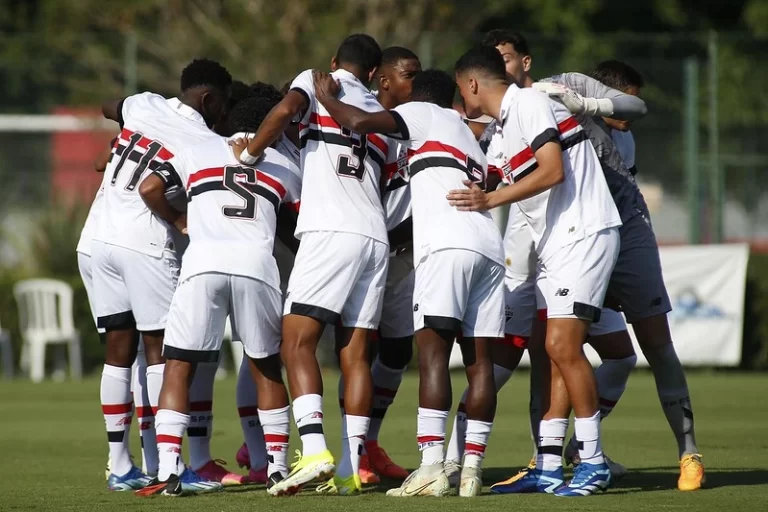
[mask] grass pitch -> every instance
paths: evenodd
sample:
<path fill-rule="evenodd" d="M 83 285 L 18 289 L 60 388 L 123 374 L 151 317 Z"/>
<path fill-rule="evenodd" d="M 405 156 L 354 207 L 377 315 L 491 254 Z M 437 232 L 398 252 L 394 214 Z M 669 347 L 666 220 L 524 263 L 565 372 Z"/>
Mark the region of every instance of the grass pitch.
<path fill-rule="evenodd" d="M 0 511 L 152 511 L 231 511 L 254 510 L 314 512 L 380 508 L 421 512 L 450 509 L 470 511 L 524 510 L 617 511 L 699 510 L 703 511 L 768 510 L 768 409 L 766 405 L 768 375 L 700 372 L 689 374 L 699 446 L 707 469 L 707 489 L 689 494 L 676 491 L 677 465 L 676 445 L 659 406 L 651 374 L 640 371 L 631 377 L 627 391 L 613 414 L 603 424 L 604 447 L 610 456 L 630 468 L 630 474 L 603 495 L 568 500 L 547 495 L 496 496 L 486 494 L 470 501 L 455 497 L 440 499 L 396 499 L 383 496 L 389 484 L 367 489 L 363 496 L 350 498 L 317 496 L 309 489 L 297 497 L 278 499 L 269 497 L 262 487 L 231 488 L 213 495 L 174 499 L 161 497 L 141 498 L 125 493 L 111 493 L 106 490 L 104 472 L 107 450 L 99 404 L 99 380 L 94 377 L 79 383 L 43 383 L 37 385 L 22 381 L 0 384 Z M 527 413 L 527 374 L 519 372 L 499 395 L 499 408 L 485 464 L 486 486 L 508 476 L 528 461 L 530 454 Z M 419 462 L 415 438 L 418 377 L 409 373 L 385 422 L 380 441 L 396 461 L 413 469 Z M 234 470 L 234 455 L 242 441 L 236 412 L 234 379 L 216 382 L 213 455 L 229 461 Z M 332 452 L 339 454 L 339 419 L 335 393 L 337 374 L 326 374 L 326 430 Z M 454 374 L 454 405 L 464 385 L 463 374 Z M 134 454 L 140 460 L 139 441 L 134 427 L 132 442 Z M 300 443 L 294 431 L 292 448 Z"/>

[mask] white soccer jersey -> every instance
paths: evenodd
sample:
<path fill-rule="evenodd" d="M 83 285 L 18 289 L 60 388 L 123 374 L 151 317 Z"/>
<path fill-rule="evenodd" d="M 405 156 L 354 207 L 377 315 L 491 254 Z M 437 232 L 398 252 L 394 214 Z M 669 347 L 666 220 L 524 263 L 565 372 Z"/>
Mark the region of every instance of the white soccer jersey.
<path fill-rule="evenodd" d="M 199 144 L 217 135 L 210 130 L 199 113 L 176 98 L 168 99 L 154 93 L 146 92 L 125 98 L 119 108 L 122 130 L 118 138 L 118 144 L 105 172 L 105 180 L 103 213 L 100 217 L 94 239 L 110 244 L 127 248 L 159 258 L 169 241 L 168 226 L 149 211 L 138 192 L 138 187 L 144 177 L 185 147 Z"/>
<path fill-rule="evenodd" d="M 411 217 L 412 213 L 411 195 L 409 185 L 407 148 L 401 143 L 393 140 L 390 142 L 387 162 L 385 166 L 385 173 L 386 185 L 383 200 L 386 216 L 386 230 L 391 231 L 407 219 Z"/>
<path fill-rule="evenodd" d="M 297 204 L 299 199 L 301 183 L 294 165 L 274 149 L 268 148 L 257 165 L 249 166 L 238 163 L 226 138 L 216 138 L 182 152 L 157 169 L 156 173 L 169 185 L 177 185 L 186 189 L 188 200 L 187 219 L 190 242 L 182 261 L 180 281 L 205 272 L 216 272 L 249 277 L 258 279 L 279 290 L 280 284 L 278 269 L 273 253 L 277 214 L 282 203 Z"/>
<path fill-rule="evenodd" d="M 102 213 L 103 207 L 104 188 L 106 180 L 106 173 L 96 193 L 85 222 L 77 245 L 76 252 L 90 256 L 91 254 L 91 243 L 94 237 L 97 226 Z"/>
<path fill-rule="evenodd" d="M 284 133 L 278 140 L 274 148 L 282 155 L 291 161 L 296 168 L 300 170 L 301 164 L 301 151 Z"/>
<path fill-rule="evenodd" d="M 463 180 L 470 179 L 484 186 L 487 176 L 486 158 L 471 131 L 463 122 L 459 113 L 451 109 L 444 109 L 430 103 L 410 102 L 391 111 L 399 124 L 399 133 L 392 136 L 402 139 L 407 148 L 413 211 L 414 235 L 414 263 L 416 267 L 430 253 L 444 249 L 462 249 L 476 252 L 502 265 L 504 261 L 502 245 L 499 231 L 489 212 L 462 212 L 451 206 L 445 197 L 450 190 L 464 188 Z"/>
<path fill-rule="evenodd" d="M 353 233 L 368 237 L 384 243 L 388 243 L 384 212 L 381 199 L 380 179 L 388 151 L 389 140 L 377 135 L 359 135 L 341 127 L 315 98 L 312 71 L 308 70 L 299 75 L 290 87 L 306 95 L 309 105 L 300 122 L 301 154 L 303 177 L 301 208 L 297 223 L 296 238 L 309 231 L 331 231 Z M 369 112 L 377 112 L 383 109 L 374 96 L 355 76 L 343 69 L 331 73 L 341 84 L 340 100 Z"/>
<path fill-rule="evenodd" d="M 509 159 L 503 169 L 505 181 L 512 182 L 522 180 L 538 167 L 534 153 L 547 142 L 558 141 L 563 149 L 564 182 L 534 197 L 518 202 L 519 207 L 529 223 L 540 260 L 544 261 L 558 249 L 604 229 L 621 225 L 621 220 L 605 180 L 597 155 L 577 119 L 562 105 L 549 99 L 545 94 L 530 88 L 523 89 L 511 84 L 502 102 L 500 115 L 502 126 L 505 154 Z"/>

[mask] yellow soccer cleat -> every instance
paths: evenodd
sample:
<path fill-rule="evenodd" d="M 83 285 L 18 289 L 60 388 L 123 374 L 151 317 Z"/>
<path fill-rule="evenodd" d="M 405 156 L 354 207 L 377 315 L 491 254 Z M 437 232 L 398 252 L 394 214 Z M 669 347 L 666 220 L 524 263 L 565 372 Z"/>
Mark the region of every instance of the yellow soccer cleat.
<path fill-rule="evenodd" d="M 362 484 L 360 478 L 356 473 L 346 478 L 342 478 L 335 476 L 325 483 L 320 485 L 316 488 L 316 492 L 320 494 L 343 496 L 349 496 L 361 494 Z"/>
<path fill-rule="evenodd" d="M 702 456 L 699 454 L 688 454 L 683 457 L 680 462 L 680 476 L 678 482 L 678 489 L 681 491 L 692 491 L 700 489 L 704 485 L 706 480 L 704 467 L 702 461 Z"/>
<path fill-rule="evenodd" d="M 326 450 L 317 454 L 309 456 L 303 456 L 299 450 L 295 450 L 297 459 L 291 466 L 291 471 L 288 476 L 268 489 L 268 493 L 273 496 L 279 496 L 292 495 L 298 493 L 305 485 L 313 480 L 321 478 L 325 479 L 333 476 L 335 465 L 334 459 L 330 451 Z"/>

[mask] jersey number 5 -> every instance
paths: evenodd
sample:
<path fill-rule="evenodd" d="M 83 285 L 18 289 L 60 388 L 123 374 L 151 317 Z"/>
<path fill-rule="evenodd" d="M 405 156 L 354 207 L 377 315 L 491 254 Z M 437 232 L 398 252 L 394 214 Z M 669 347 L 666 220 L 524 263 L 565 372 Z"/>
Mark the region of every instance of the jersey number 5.
<path fill-rule="evenodd" d="M 255 194 L 250 190 L 257 185 L 256 170 L 250 167 L 240 166 L 228 166 L 224 168 L 224 187 L 243 199 L 244 203 L 243 207 L 231 206 L 226 206 L 222 208 L 223 215 L 230 218 L 253 220 L 256 218 L 257 210 L 257 199 Z M 237 181 L 238 176 L 245 177 L 244 181 Z"/>
<path fill-rule="evenodd" d="M 144 153 L 139 160 L 129 181 L 124 188 L 129 191 L 133 191 L 138 185 L 142 175 L 149 165 L 151 161 L 155 158 L 163 147 L 162 144 L 152 140 L 147 146 Z M 115 186 L 119 173 L 133 151 L 136 145 L 143 137 L 142 133 L 134 132 L 129 139 L 129 143 L 122 154 L 118 163 L 115 168 L 111 181 L 111 185 Z"/>
<path fill-rule="evenodd" d="M 365 170 L 364 163 L 368 153 L 367 140 L 367 136 L 363 134 L 358 134 L 342 127 L 341 133 L 345 137 L 351 140 L 352 155 L 341 155 L 338 157 L 337 170 L 337 175 L 353 177 L 359 180 L 363 180 Z"/>

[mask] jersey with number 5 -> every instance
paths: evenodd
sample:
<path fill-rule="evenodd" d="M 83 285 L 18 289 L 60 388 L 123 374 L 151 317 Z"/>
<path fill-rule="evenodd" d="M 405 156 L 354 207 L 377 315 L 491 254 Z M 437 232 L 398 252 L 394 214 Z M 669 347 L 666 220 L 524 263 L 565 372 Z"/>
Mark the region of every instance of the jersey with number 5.
<path fill-rule="evenodd" d="M 159 258 L 170 241 L 169 227 L 149 211 L 139 194 L 138 187 L 142 180 L 162 163 L 168 160 L 184 148 L 218 136 L 209 129 L 199 113 L 176 98 L 167 99 L 154 93 L 146 92 L 125 98 L 118 107 L 118 114 L 121 130 L 116 147 L 105 171 L 104 186 L 103 213 L 99 219 L 94 238 L 106 243 L 123 247 Z"/>
<path fill-rule="evenodd" d="M 296 235 L 299 239 L 303 233 L 313 231 L 335 231 L 359 234 L 388 244 L 385 215 L 381 199 L 380 182 L 388 151 L 388 139 L 375 134 L 361 135 L 341 127 L 315 98 L 312 70 L 307 70 L 300 74 L 291 85 L 291 90 L 297 91 L 305 96 L 309 105 L 300 122 L 301 159 L 303 176 L 301 207 L 297 225 Z M 341 86 L 340 101 L 370 112 L 382 111 L 382 107 L 366 87 L 352 74 L 344 70 L 338 70 L 332 73 Z"/>
<path fill-rule="evenodd" d="M 290 207 L 298 208 L 301 184 L 295 165 L 273 148 L 268 148 L 262 160 L 254 166 L 243 165 L 237 161 L 227 139 L 219 137 L 213 140 L 183 151 L 157 169 L 154 173 L 166 182 L 166 189 L 175 186 L 185 189 L 188 200 L 187 211 L 187 227 L 190 241 L 183 258 L 180 279 L 207 272 L 216 272 L 256 278 L 279 290 L 280 282 L 277 265 L 273 253 L 278 209 L 285 203 Z"/>

